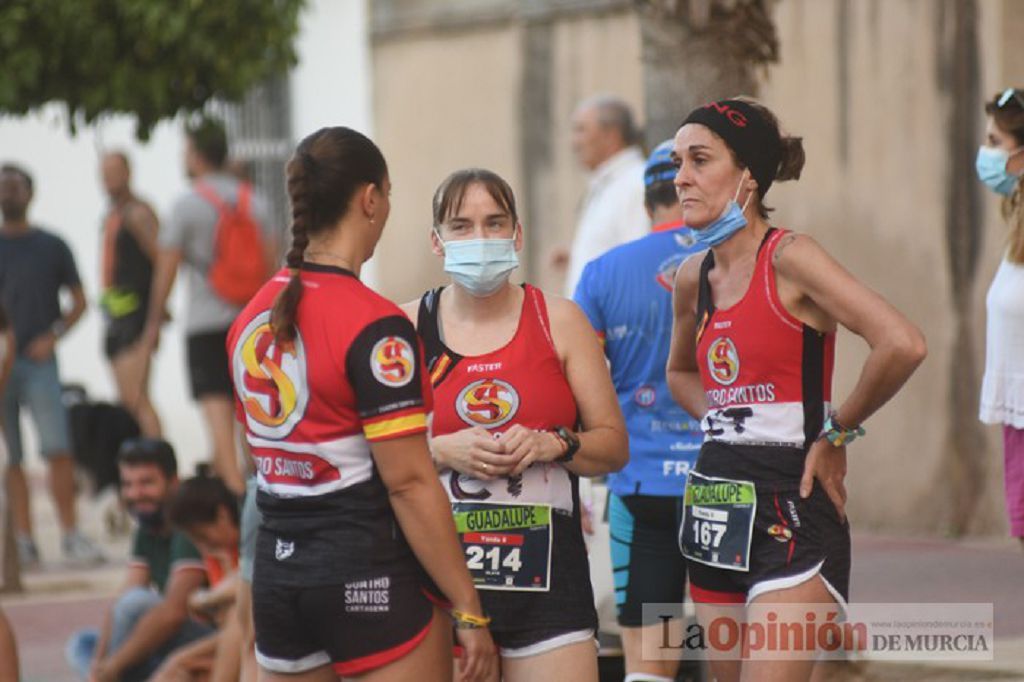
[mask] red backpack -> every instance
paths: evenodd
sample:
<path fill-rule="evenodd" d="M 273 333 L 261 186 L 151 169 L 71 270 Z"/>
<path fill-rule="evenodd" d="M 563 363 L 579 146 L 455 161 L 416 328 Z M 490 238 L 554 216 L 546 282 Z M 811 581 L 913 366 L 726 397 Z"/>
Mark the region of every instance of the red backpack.
<path fill-rule="evenodd" d="M 215 231 L 213 260 L 207 274 L 207 278 L 213 290 L 227 302 L 237 305 L 245 305 L 267 280 L 271 275 L 260 226 L 251 214 L 251 187 L 246 183 L 240 183 L 235 205 L 226 204 L 206 183 L 195 183 L 194 190 L 217 209 L 219 215 Z"/>

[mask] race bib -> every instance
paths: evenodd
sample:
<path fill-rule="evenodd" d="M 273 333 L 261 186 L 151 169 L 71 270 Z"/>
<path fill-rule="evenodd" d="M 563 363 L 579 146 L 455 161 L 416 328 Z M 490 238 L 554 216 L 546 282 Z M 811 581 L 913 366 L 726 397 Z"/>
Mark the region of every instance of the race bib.
<path fill-rule="evenodd" d="M 684 499 L 684 514 L 679 533 L 679 543 L 682 554 L 688 559 L 719 568 L 746 572 L 749 568 L 749 555 L 756 508 L 756 491 L 753 482 L 707 477 L 692 471 L 688 475 Z"/>
<path fill-rule="evenodd" d="M 525 505 L 479 502 L 457 502 L 452 505 L 456 529 L 465 554 L 467 566 L 477 589 L 513 591 L 549 591 L 552 537 L 551 505 Z"/>

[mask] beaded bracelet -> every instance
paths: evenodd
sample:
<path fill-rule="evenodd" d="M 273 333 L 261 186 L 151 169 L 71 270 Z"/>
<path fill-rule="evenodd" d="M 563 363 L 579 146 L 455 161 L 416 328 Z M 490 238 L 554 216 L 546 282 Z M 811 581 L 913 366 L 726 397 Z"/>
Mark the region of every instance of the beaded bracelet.
<path fill-rule="evenodd" d="M 865 435 L 867 431 L 861 426 L 857 426 L 849 429 L 842 426 L 835 418 L 835 413 L 832 413 L 825 422 L 821 437 L 827 439 L 833 446 L 840 447 L 852 442 L 857 438 Z"/>

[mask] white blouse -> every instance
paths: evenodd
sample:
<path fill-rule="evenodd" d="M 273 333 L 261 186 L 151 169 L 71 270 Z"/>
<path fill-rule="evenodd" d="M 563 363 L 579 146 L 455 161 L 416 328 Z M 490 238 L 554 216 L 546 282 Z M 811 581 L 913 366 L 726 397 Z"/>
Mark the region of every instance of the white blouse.
<path fill-rule="evenodd" d="M 981 393 L 979 419 L 988 424 L 1007 424 L 1019 429 L 1024 429 L 1024 265 L 1011 263 L 1004 258 L 989 288 L 986 300 L 987 316 L 985 369 Z"/>

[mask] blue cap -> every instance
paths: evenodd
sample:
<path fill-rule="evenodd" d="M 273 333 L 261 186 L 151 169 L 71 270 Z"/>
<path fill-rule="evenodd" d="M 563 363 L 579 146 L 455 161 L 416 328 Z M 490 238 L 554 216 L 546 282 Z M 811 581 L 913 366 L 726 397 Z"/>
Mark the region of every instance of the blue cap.
<path fill-rule="evenodd" d="M 644 171 L 644 182 L 645 188 L 661 182 L 669 182 L 675 177 L 677 170 L 670 156 L 675 142 L 670 139 L 658 144 L 650 155 L 646 163 Z"/>

